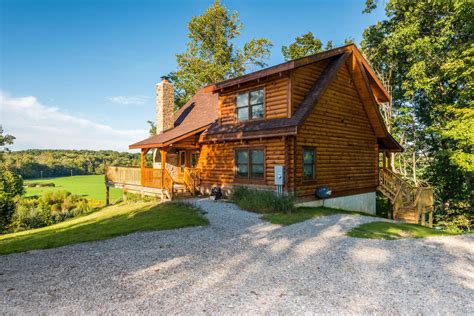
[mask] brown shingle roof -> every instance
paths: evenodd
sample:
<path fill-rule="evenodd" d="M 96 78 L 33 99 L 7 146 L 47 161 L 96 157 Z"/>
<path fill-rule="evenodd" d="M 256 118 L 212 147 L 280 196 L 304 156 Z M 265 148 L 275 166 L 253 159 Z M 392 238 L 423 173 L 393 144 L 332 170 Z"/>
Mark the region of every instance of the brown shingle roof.
<path fill-rule="evenodd" d="M 189 136 L 205 129 L 217 119 L 218 115 L 218 96 L 211 91 L 208 87 L 207 87 L 200 90 L 179 110 L 175 113 L 174 128 L 168 130 L 131 145 L 130 144 L 129 149 L 160 147 L 164 146 L 184 136 Z"/>

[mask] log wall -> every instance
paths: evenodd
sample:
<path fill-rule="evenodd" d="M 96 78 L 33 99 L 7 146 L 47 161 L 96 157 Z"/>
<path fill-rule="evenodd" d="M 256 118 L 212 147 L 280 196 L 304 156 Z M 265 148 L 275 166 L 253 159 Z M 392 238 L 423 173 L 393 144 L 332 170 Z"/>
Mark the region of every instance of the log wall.
<path fill-rule="evenodd" d="M 324 95 L 298 132 L 296 154 L 295 183 L 298 196 L 314 196 L 315 187 L 327 184 L 336 196 L 374 191 L 378 183 L 377 152 L 376 138 L 346 64 L 340 70 Z M 316 180 L 307 182 L 303 181 L 303 150 L 305 146 L 314 147 L 316 151 Z"/>
<path fill-rule="evenodd" d="M 221 124 L 233 124 L 237 122 L 236 115 L 236 98 L 238 94 L 249 90 L 250 89 L 256 89 L 260 87 L 265 89 L 264 119 L 269 119 L 280 118 L 289 116 L 289 110 L 288 106 L 289 100 L 289 79 L 287 75 L 282 77 L 278 77 L 269 81 L 257 84 L 244 88 L 223 93 L 219 95 L 219 116 Z"/>
<path fill-rule="evenodd" d="M 270 138 L 259 140 L 252 140 L 241 142 L 240 141 L 211 144 L 202 144 L 199 158 L 198 167 L 201 171 L 201 185 L 208 188 L 215 186 L 226 187 L 230 187 L 234 185 L 242 184 L 269 189 L 275 189 L 274 182 L 274 165 L 285 165 L 286 161 L 293 161 L 293 146 L 289 138 L 277 137 L 279 138 Z M 261 180 L 245 179 L 235 177 L 235 150 L 244 148 L 260 148 L 264 149 L 265 157 L 264 156 L 265 166 L 265 178 Z M 293 181 L 293 176 L 291 171 L 289 175 L 287 189 Z M 288 146 L 288 150 L 285 150 L 285 146 Z"/>

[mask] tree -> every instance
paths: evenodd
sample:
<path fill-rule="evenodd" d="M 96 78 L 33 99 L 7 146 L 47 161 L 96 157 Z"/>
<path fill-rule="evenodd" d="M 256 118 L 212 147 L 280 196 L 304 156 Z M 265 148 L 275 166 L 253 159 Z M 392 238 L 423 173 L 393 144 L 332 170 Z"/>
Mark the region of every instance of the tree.
<path fill-rule="evenodd" d="M 323 51 L 322 45 L 322 41 L 314 36 L 313 32 L 308 32 L 295 38 L 295 41 L 288 46 L 282 46 L 281 50 L 285 60 L 287 61 L 315 54 Z M 328 40 L 324 49 L 324 50 L 328 50 L 333 49 L 333 40 Z M 344 41 L 344 45 L 354 43 L 354 38 L 346 38 Z"/>
<path fill-rule="evenodd" d="M 147 122 L 149 126 L 149 132 L 150 136 L 152 136 L 156 135 L 156 123 L 150 120 L 147 121 Z"/>
<path fill-rule="evenodd" d="M 281 50 L 285 60 L 291 60 L 303 57 L 310 55 L 315 54 L 322 51 L 322 43 L 320 39 L 314 37 L 313 32 L 308 32 L 304 34 L 295 38 L 295 41 L 288 46 L 282 46 Z M 326 44 L 332 46 L 332 42 L 330 43 Z"/>
<path fill-rule="evenodd" d="M 405 147 L 412 156 L 412 171 L 428 179 L 435 188 L 435 192 L 442 209 L 446 210 L 453 206 L 472 210 L 473 200 L 473 190 L 472 177 L 474 165 L 473 152 L 474 143 L 473 130 L 474 43 L 474 2 L 465 0 L 441 1 L 424 1 L 390 0 L 385 3 L 387 19 L 367 28 L 363 35 L 362 49 L 373 67 L 389 78 L 393 99 L 393 132 L 399 140 L 405 137 Z M 378 1 L 368 0 L 364 11 L 369 13 L 378 6 Z"/>
<path fill-rule="evenodd" d="M 2 147 L 0 150 L 0 164 L 3 160 L 3 155 L 4 151 L 8 151 L 8 148 L 4 147 L 7 145 L 12 145 L 15 138 L 14 136 L 8 134 L 4 135 L 3 133 L 4 133 L 3 127 L 0 125 L 0 147 Z"/>
<path fill-rule="evenodd" d="M 233 42 L 240 34 L 243 25 L 238 18 L 238 12 L 230 13 L 228 9 L 222 5 L 218 0 L 201 15 L 193 17 L 188 25 L 188 36 L 190 40 L 187 44 L 186 52 L 176 55 L 178 69 L 170 74 L 171 80 L 175 83 L 176 93 L 175 98 L 177 107 L 181 106 L 199 89 L 207 85 L 244 74 L 248 69 L 266 67 L 264 60 L 269 56 L 272 45 L 270 40 L 263 38 L 253 39 L 243 45 L 243 48 L 237 48 Z"/>
<path fill-rule="evenodd" d="M 15 209 L 15 198 L 24 194 L 23 181 L 21 177 L 5 169 L 3 163 L 0 166 L 0 233 L 6 229 L 10 222 Z M 0 147 L 13 144 L 13 140 L 16 138 L 11 135 L 3 135 L 3 129 L 0 125 Z M 1 149 L 2 154 L 0 162 L 4 162 L 3 161 L 3 154 L 4 148 Z"/>

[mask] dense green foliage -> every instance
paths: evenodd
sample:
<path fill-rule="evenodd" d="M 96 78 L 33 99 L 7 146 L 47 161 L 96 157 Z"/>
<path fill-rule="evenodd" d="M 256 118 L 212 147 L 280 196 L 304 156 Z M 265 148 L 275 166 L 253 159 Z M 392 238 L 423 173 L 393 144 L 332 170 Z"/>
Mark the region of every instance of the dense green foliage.
<path fill-rule="evenodd" d="M 141 202 L 139 203 L 123 203 L 108 207 L 93 213 L 53 225 L 42 228 L 4 235 L 0 235 L 0 254 L 5 254 L 30 250 L 52 248 L 81 242 L 101 240 L 140 231 L 151 231 L 203 225 L 209 224 L 207 220 L 200 214 L 199 209 L 183 203 L 168 203 L 158 204 L 154 202 Z"/>
<path fill-rule="evenodd" d="M 286 212 L 282 212 L 266 214 L 261 218 L 272 223 L 285 226 L 294 224 L 311 219 L 316 217 L 327 216 L 338 214 L 347 214 L 356 215 L 373 216 L 366 213 L 336 209 L 332 208 L 322 207 L 298 207 L 295 211 L 290 213 Z"/>
<path fill-rule="evenodd" d="M 233 77 L 241 75 L 246 71 L 254 67 L 265 67 L 264 59 L 269 55 L 272 44 L 268 39 L 260 38 L 251 40 L 245 43 L 242 48 L 237 48 L 233 42 L 240 34 L 243 25 L 239 20 L 237 12 L 230 13 L 228 9 L 222 5 L 219 0 L 216 0 L 202 15 L 193 17 L 188 26 L 188 36 L 190 40 L 187 44 L 186 52 L 176 55 L 178 68 L 176 72 L 169 74 L 176 87 L 176 95 L 175 100 L 178 107 L 182 106 L 196 91 L 205 86 L 214 83 Z"/>
<path fill-rule="evenodd" d="M 394 135 L 406 149 L 404 153 L 397 155 L 394 165 L 398 172 L 411 176 L 415 180 L 422 178 L 428 180 L 435 188 L 437 208 L 436 220 L 451 226 L 449 221 L 462 222 L 472 220 L 474 199 L 473 173 L 474 169 L 474 97 L 474 2 L 462 0 L 448 1 L 425 1 L 391 0 L 386 2 L 386 14 L 388 18 L 365 30 L 362 45 L 363 50 L 373 67 L 382 73 L 391 89 L 393 97 L 393 109 L 389 109 L 385 117 Z M 372 10 L 380 3 L 370 0 L 367 4 L 366 13 Z"/>
<path fill-rule="evenodd" d="M 417 225 L 392 222 L 372 222 L 359 225 L 347 233 L 348 236 L 360 238 L 381 239 L 388 240 L 406 238 L 419 238 L 439 236 L 453 235 L 454 233 L 434 229 Z"/>
<path fill-rule="evenodd" d="M 90 211 L 91 207 L 88 200 L 78 195 L 75 195 L 63 190 L 51 191 L 44 193 L 40 198 L 19 198 L 16 202 L 16 207 L 12 217 L 12 220 L 9 226 L 9 231 L 18 231 L 42 227 L 62 222 L 67 219 L 81 215 Z"/>
<path fill-rule="evenodd" d="M 0 233 L 6 230 L 10 222 L 15 209 L 15 200 L 24 194 L 23 182 L 22 177 L 6 169 L 3 163 L 5 158 L 3 152 L 10 152 L 5 146 L 13 144 L 14 136 L 4 133 L 2 126 L 0 124 Z"/>
<path fill-rule="evenodd" d="M 237 187 L 233 193 L 231 200 L 243 209 L 250 211 L 262 213 L 281 212 L 290 212 L 294 209 L 295 199 L 292 195 L 277 196 L 274 191 L 267 191 L 251 189 L 244 187 Z"/>
<path fill-rule="evenodd" d="M 82 176 L 62 177 L 48 179 L 26 180 L 25 183 L 27 185 L 26 190 L 26 197 L 36 196 L 40 196 L 47 192 L 61 190 L 65 190 L 75 194 L 80 195 L 90 200 L 95 200 L 105 202 L 105 193 L 106 191 L 104 183 L 104 175 L 86 175 Z M 122 197 L 122 189 L 110 188 L 110 202 L 114 203 Z M 54 184 L 54 187 L 41 186 L 35 187 L 28 187 L 33 184 L 43 184 L 46 183 L 50 183 Z"/>
<path fill-rule="evenodd" d="M 308 32 L 295 38 L 295 41 L 288 46 L 282 46 L 281 50 L 285 60 L 291 60 L 307 56 L 321 52 L 323 49 L 321 39 L 315 38 L 313 32 Z M 325 50 L 333 49 L 333 41 L 329 40 L 325 46 Z M 353 43 L 353 39 L 344 39 L 344 45 L 348 44 Z"/>
<path fill-rule="evenodd" d="M 57 177 L 75 175 L 104 174 L 105 166 L 112 166 L 116 165 L 125 166 L 140 166 L 140 155 L 135 153 L 123 153 L 114 151 L 68 150 L 26 150 L 24 151 L 17 151 L 8 153 L 4 158 L 4 165 L 6 169 L 20 175 L 25 179 L 38 178 Z"/>
<path fill-rule="evenodd" d="M 7 227 L 10 223 L 15 210 L 15 200 L 21 196 L 24 192 L 23 181 L 21 177 L 9 171 L 4 170 L 0 166 L 0 233 L 6 230 Z"/>

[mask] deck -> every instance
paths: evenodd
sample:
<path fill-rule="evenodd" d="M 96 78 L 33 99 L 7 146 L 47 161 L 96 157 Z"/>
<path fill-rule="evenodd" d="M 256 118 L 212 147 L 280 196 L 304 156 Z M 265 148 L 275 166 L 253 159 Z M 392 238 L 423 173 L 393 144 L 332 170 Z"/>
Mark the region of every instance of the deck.
<path fill-rule="evenodd" d="M 176 193 L 185 192 L 189 192 L 192 196 L 198 192 L 200 180 L 199 176 L 200 172 L 197 168 L 184 168 L 182 180 L 174 179 L 167 169 L 131 167 L 112 166 L 105 169 L 105 182 L 107 190 L 107 205 L 108 203 L 108 192 L 110 187 L 118 188 L 122 188 L 125 192 L 138 193 L 142 195 L 152 195 L 159 196 L 163 199 L 171 200 Z"/>

